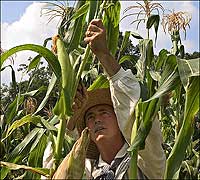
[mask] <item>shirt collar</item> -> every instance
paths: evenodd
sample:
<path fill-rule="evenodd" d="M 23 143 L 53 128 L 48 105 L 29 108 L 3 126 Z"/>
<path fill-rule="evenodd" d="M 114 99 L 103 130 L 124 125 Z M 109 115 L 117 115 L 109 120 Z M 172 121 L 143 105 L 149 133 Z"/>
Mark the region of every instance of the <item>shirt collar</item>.
<path fill-rule="evenodd" d="M 121 149 L 119 150 L 114 159 L 118 158 L 122 158 L 127 152 L 127 150 L 129 146 L 126 142 L 125 142 Z M 98 167 L 102 167 L 106 165 L 107 165 L 109 164 L 104 161 L 103 160 L 100 154 L 99 159 Z"/>

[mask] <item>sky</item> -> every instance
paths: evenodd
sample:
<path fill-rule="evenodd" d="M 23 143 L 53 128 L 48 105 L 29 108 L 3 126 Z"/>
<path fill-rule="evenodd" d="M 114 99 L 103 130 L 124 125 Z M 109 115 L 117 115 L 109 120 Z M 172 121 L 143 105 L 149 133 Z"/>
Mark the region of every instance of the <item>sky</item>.
<path fill-rule="evenodd" d="M 49 37 L 51 37 L 57 33 L 58 18 L 57 18 L 47 24 L 48 16 L 41 16 L 41 8 L 45 6 L 45 2 L 41 3 L 38 1 L 1 1 L 1 48 L 7 50 L 15 46 L 23 44 L 30 43 L 42 45 L 44 40 Z M 192 19 L 190 23 L 190 28 L 191 29 L 187 28 L 187 38 L 188 39 L 184 40 L 184 34 L 181 32 L 182 42 L 184 45 L 187 52 L 191 53 L 195 51 L 200 51 L 199 48 L 199 1 L 158 1 L 167 9 L 173 9 L 175 12 L 180 11 L 186 11 L 192 14 Z M 164 48 L 170 50 L 171 48 L 171 42 L 169 34 L 164 32 L 160 24 L 158 32 L 158 39 L 154 51 L 157 55 L 160 50 Z M 142 37 L 146 37 L 145 25 L 141 25 L 137 31 L 135 25 L 131 25 L 130 23 L 135 17 L 130 15 L 130 17 L 123 19 L 120 24 L 120 30 L 123 32 L 128 31 L 135 32 L 139 33 Z M 14 65 L 15 70 L 19 68 L 19 64 L 27 62 L 28 57 L 36 55 L 36 54 L 29 51 L 25 51 L 16 54 Z M 5 83 L 8 84 L 11 80 L 11 72 L 8 68 L 1 73 L 1 83 Z M 123 12 L 125 8 L 132 5 L 136 5 L 136 1 L 127 0 L 125 1 L 121 1 L 121 19 L 124 15 Z M 138 40 L 131 38 L 133 45 L 138 45 Z M 152 31 L 150 34 L 150 38 L 154 39 L 156 34 Z M 17 81 L 20 81 L 22 75 L 17 75 Z M 5 64 L 6 65 L 12 62 L 7 60 Z M 130 9 L 129 13 L 134 13 Z"/>

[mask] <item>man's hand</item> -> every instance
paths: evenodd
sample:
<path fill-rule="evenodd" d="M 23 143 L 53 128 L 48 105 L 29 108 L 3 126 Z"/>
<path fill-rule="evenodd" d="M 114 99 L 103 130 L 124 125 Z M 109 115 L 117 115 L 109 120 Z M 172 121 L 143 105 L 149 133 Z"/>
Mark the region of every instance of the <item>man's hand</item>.
<path fill-rule="evenodd" d="M 74 115 L 69 119 L 67 123 L 67 127 L 69 130 L 73 130 L 75 127 L 76 123 L 78 116 L 77 118 L 77 114 L 81 114 L 79 113 L 80 111 L 81 113 L 83 106 L 84 108 L 87 103 L 88 96 L 86 87 L 81 83 L 78 86 L 77 91 L 75 96 L 74 101 L 72 105 L 72 110 L 74 113 Z"/>
<path fill-rule="evenodd" d="M 90 45 L 91 49 L 96 56 L 101 59 L 101 57 L 105 55 L 105 54 L 109 54 L 109 51 L 107 47 L 106 36 L 106 30 L 104 26 L 103 25 L 102 20 L 98 19 L 95 19 L 90 22 L 90 23 L 85 34 L 86 36 L 84 40 L 84 41 Z"/>
<path fill-rule="evenodd" d="M 86 32 L 85 42 L 89 44 L 93 52 L 97 57 L 101 63 L 105 70 L 109 76 L 112 76 L 118 72 L 121 66 L 119 64 L 110 53 L 108 48 L 107 46 L 106 35 L 106 31 L 101 20 L 99 19 L 95 19 L 91 21 Z"/>

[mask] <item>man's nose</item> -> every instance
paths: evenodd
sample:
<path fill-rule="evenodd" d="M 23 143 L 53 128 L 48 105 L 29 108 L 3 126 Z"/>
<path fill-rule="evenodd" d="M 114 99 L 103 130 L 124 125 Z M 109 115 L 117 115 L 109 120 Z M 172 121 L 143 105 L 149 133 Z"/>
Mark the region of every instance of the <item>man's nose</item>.
<path fill-rule="evenodd" d="M 95 117 L 95 124 L 96 124 L 100 123 L 102 118 L 101 115 L 97 114 Z"/>

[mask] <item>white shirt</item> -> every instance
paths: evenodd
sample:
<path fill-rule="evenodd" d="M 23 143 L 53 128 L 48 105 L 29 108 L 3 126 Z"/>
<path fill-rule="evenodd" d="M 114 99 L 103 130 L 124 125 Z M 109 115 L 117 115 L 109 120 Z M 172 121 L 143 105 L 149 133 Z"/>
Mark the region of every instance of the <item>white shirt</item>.
<path fill-rule="evenodd" d="M 117 118 L 120 129 L 128 144 L 130 145 L 131 137 L 131 133 L 134 119 L 130 117 L 134 110 L 136 104 L 140 97 L 140 86 L 137 80 L 130 70 L 125 71 L 122 67 L 114 76 L 108 78 L 110 85 L 111 96 L 114 108 Z M 149 134 L 146 139 L 145 144 L 145 149 L 138 152 L 139 153 L 138 158 L 138 166 L 146 176 L 150 179 L 163 179 L 165 167 L 166 157 L 161 145 L 163 141 L 162 140 L 162 136 L 158 119 L 156 118 L 153 123 Z M 92 163 L 88 158 L 86 161 L 86 174 L 90 176 Z M 124 145 L 121 150 L 117 154 L 115 158 L 121 154 L 124 154 L 128 147 L 127 143 L 124 148 Z M 98 167 L 99 166 L 108 164 L 102 160 L 100 155 Z"/>

